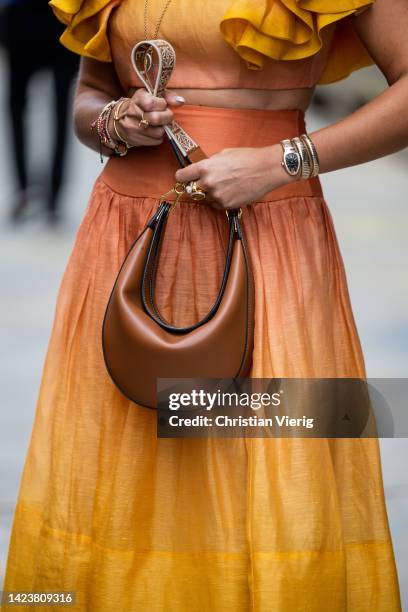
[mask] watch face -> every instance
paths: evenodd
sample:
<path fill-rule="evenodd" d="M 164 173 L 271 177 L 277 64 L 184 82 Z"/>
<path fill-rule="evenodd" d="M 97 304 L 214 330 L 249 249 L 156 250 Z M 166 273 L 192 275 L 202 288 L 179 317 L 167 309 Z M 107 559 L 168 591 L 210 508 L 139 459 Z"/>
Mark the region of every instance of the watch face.
<path fill-rule="evenodd" d="M 295 153 L 289 153 L 285 155 L 285 162 L 287 169 L 290 174 L 297 174 L 300 164 L 299 155 Z"/>

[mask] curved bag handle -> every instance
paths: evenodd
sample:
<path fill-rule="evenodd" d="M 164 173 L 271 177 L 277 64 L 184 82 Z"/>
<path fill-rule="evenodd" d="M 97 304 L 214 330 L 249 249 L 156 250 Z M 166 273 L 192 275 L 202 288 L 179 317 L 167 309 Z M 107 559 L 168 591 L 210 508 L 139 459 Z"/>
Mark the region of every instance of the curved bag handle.
<path fill-rule="evenodd" d="M 154 218 L 150 221 L 149 226 L 153 230 L 153 234 L 146 257 L 143 272 L 141 287 L 141 300 L 146 313 L 163 329 L 173 333 L 184 334 L 188 333 L 208 322 L 215 314 L 221 302 L 225 289 L 231 264 L 235 240 L 243 240 L 243 234 L 239 222 L 239 218 L 240 214 L 238 210 L 228 211 L 229 230 L 227 251 L 221 283 L 217 296 L 212 306 L 206 315 L 198 322 L 189 326 L 181 327 L 176 327 L 164 320 L 159 311 L 156 305 L 154 297 L 155 281 L 164 230 L 172 204 L 164 201 L 159 208 Z"/>

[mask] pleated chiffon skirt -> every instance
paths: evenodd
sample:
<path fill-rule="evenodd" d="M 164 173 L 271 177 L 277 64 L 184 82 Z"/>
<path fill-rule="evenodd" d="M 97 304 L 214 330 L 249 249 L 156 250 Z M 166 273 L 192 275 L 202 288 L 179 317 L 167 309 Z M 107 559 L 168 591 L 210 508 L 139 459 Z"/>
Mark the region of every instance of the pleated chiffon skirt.
<path fill-rule="evenodd" d="M 73 610 L 99 612 L 133 611 L 138 612 L 395 612 L 401 610 L 397 577 L 384 499 L 378 441 L 374 439 L 297 439 L 259 438 L 157 439 L 155 412 L 132 403 L 116 389 L 105 369 L 101 345 L 101 327 L 107 301 L 121 263 L 131 245 L 157 207 L 158 197 L 173 185 L 177 164 L 168 144 L 159 147 L 132 150 L 127 157 L 110 159 L 96 182 L 60 287 L 31 439 L 15 513 L 4 589 L 11 591 L 77 592 Z M 317 178 L 284 186 L 244 209 L 242 218 L 252 262 L 255 285 L 255 339 L 251 377 L 365 377 L 364 361 L 350 303 L 345 274 L 331 217 Z M 157 302 L 165 318 L 180 326 L 198 320 L 211 306 L 221 280 L 227 235 L 225 214 L 202 203 L 182 202 L 170 213 L 157 276 Z M 187 106 L 177 112 L 177 119 L 209 155 L 228 147 L 267 145 L 306 131 L 302 111 L 263 111 Z"/>

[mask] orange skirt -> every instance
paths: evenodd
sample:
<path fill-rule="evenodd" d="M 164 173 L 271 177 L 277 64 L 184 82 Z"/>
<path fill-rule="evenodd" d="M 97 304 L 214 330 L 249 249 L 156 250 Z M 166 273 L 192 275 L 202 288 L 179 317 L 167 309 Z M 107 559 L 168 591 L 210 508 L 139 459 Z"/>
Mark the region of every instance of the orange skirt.
<path fill-rule="evenodd" d="M 172 186 L 177 163 L 168 145 L 134 150 L 125 158 L 111 159 L 96 182 L 61 284 L 29 449 L 16 508 L 4 589 L 14 591 L 76 591 L 75 610 L 155 612 L 303 612 L 396 612 L 401 609 L 393 551 L 385 507 L 378 444 L 376 439 L 156 439 L 156 412 L 130 403 L 114 386 L 105 369 L 101 347 L 101 324 L 111 288 L 126 252 L 157 207 L 157 198 Z M 255 286 L 255 336 L 252 377 L 365 377 L 364 362 L 350 304 L 343 264 L 330 215 L 317 178 L 286 185 L 246 208 L 242 217 L 253 267 Z M 171 214 L 165 235 L 158 275 L 158 304 L 165 317 L 179 326 L 197 320 L 206 312 L 216 295 L 222 272 L 226 226 L 224 214 L 201 203 L 182 202 Z M 263 111 L 185 106 L 176 117 L 208 155 L 227 147 L 263 146 L 306 131 L 302 111 Z"/>

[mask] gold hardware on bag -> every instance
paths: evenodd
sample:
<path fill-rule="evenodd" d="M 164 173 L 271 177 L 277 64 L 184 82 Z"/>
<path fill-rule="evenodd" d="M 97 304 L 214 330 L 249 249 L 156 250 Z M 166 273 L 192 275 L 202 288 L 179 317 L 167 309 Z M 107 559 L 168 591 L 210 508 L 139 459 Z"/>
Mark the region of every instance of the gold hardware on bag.
<path fill-rule="evenodd" d="M 160 204 L 167 200 L 167 197 L 173 194 L 177 195 L 176 196 L 175 200 L 167 203 L 171 205 L 170 211 L 177 205 L 179 201 L 186 191 L 186 187 L 185 183 L 176 182 L 172 189 L 171 189 L 160 197 L 159 202 Z"/>
<path fill-rule="evenodd" d="M 196 191 L 188 189 L 189 183 L 176 182 L 175 186 L 160 197 L 159 202 L 161 203 L 166 200 L 167 197 L 172 194 L 174 194 L 177 196 L 173 202 L 169 202 L 169 204 L 172 204 L 171 208 L 174 208 L 178 203 L 183 195 L 186 194 L 194 201 L 202 201 L 206 196 L 205 192 L 198 189 Z"/>
<path fill-rule="evenodd" d="M 225 211 L 228 218 L 229 218 L 229 214 L 230 214 L 232 210 L 236 210 L 234 209 L 228 209 Z M 242 215 L 242 208 L 239 208 L 238 217 L 240 219 Z"/>

